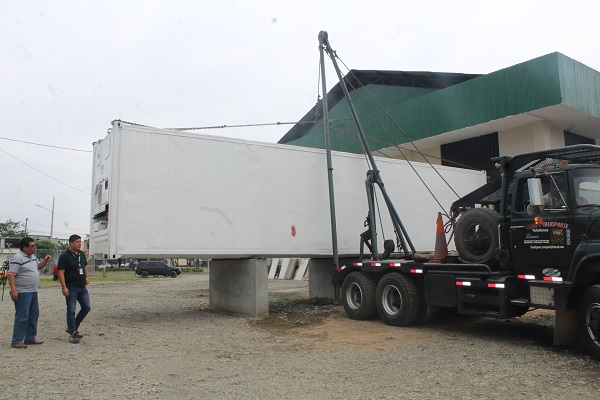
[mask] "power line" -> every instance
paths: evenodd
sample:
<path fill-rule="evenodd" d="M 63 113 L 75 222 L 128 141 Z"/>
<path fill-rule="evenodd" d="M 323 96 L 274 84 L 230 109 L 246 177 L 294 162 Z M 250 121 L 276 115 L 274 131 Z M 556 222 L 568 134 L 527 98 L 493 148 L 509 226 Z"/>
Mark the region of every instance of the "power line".
<path fill-rule="evenodd" d="M 238 128 L 249 127 L 274 126 L 304 124 L 315 124 L 315 121 L 300 121 L 296 122 L 280 122 L 258 123 L 239 124 L 229 125 L 226 124 L 214 126 L 203 126 L 179 128 L 161 128 L 161 129 L 173 131 L 209 130 L 214 129 Z M 88 150 L 64 147 L 27 141 L 3 137 L 0 137 L 0 139 L 10 141 L 33 145 L 37 146 L 53 148 L 72 151 L 92 153 L 94 150 Z M 121 120 L 116 120 L 130 125 L 141 126 L 151 128 L 160 129 L 155 127 Z"/>
<path fill-rule="evenodd" d="M 61 181 L 58 179 L 51 176 L 23 161 L 2 149 L 0 149 L 0 151 L 1 151 L 9 156 L 31 168 L 45 176 L 54 180 L 60 183 L 73 189 L 83 193 L 89 196 L 90 194 L 80 189 Z"/>
<path fill-rule="evenodd" d="M 200 127 L 178 128 L 165 128 L 163 129 L 177 131 L 198 130 L 217 129 L 231 128 L 254 127 L 268 126 L 287 125 L 293 125 L 298 123 L 296 122 L 275 122 L 271 123 L 260 123 L 246 124 L 228 125 L 210 126 Z"/>
<path fill-rule="evenodd" d="M 11 141 L 28 144 L 45 147 L 55 148 L 60 149 L 74 151 L 83 152 L 87 152 L 91 153 L 93 151 L 91 150 L 87 150 L 70 148 L 57 146 L 38 143 L 20 140 L 2 137 L 0 137 L 0 139 Z"/>
<path fill-rule="evenodd" d="M 144 127 L 158 129 L 162 129 L 172 131 L 178 131 L 201 130 L 219 129 L 234 128 L 253 127 L 270 126 L 291 125 L 300 124 L 315 124 L 315 121 L 282 122 L 256 123 L 240 124 L 228 125 L 206 126 L 193 127 L 179 128 L 157 128 L 153 126 L 145 125 L 137 123 L 121 120 L 114 120 L 130 125 L 140 126 Z"/>

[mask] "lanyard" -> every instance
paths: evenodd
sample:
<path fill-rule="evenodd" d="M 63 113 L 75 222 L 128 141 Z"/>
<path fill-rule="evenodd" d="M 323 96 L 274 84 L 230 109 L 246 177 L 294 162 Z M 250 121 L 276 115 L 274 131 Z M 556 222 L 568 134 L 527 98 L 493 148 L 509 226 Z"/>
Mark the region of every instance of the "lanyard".
<path fill-rule="evenodd" d="M 81 267 L 81 255 L 80 251 L 76 256 L 73 252 L 70 253 L 76 258 L 78 263 L 78 267 Z"/>

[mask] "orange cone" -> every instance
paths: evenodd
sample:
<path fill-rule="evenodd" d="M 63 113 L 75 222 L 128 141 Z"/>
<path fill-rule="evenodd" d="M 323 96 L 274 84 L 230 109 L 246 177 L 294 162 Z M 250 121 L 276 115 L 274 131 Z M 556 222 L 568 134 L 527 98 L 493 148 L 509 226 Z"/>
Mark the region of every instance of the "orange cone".
<path fill-rule="evenodd" d="M 434 256 L 434 261 L 440 261 L 447 257 L 448 255 L 447 243 L 446 241 L 445 232 L 441 212 L 438 212 L 438 215 L 436 225 L 436 236 Z"/>

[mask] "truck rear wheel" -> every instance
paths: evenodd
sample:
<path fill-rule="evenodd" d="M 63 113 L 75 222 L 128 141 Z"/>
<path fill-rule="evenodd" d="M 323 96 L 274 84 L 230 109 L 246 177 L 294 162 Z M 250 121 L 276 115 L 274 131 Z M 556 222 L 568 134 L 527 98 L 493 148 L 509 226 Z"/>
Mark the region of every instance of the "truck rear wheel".
<path fill-rule="evenodd" d="M 375 294 L 376 285 L 372 277 L 361 272 L 351 272 L 344 280 L 342 287 L 342 301 L 345 311 L 349 318 L 357 320 L 364 320 L 371 319 L 376 315 Z"/>
<path fill-rule="evenodd" d="M 482 263 L 491 259 L 498 245 L 499 240 L 498 233 L 498 226 L 501 221 L 500 215 L 494 210 L 487 208 L 473 208 L 466 211 L 458 221 L 455 227 L 455 244 L 460 257 L 465 261 L 473 263 Z"/>
<path fill-rule="evenodd" d="M 425 304 L 421 304 L 418 287 L 411 279 L 404 275 L 399 273 L 387 273 L 379 282 L 377 286 L 376 297 L 377 310 L 382 320 L 388 325 L 401 326 L 407 326 L 413 324 L 419 319 L 422 321 L 425 317 L 427 309 Z"/>
<path fill-rule="evenodd" d="M 584 292 L 579 305 L 579 318 L 582 328 L 584 345 L 591 354 L 600 358 L 600 285 L 595 285 L 586 289 Z"/>

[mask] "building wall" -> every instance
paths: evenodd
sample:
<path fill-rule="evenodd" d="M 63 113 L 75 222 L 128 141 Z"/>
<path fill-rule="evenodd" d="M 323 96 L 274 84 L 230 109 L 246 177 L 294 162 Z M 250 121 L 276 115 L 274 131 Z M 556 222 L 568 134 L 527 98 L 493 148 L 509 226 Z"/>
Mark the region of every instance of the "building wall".
<path fill-rule="evenodd" d="M 565 146 L 563 130 L 554 126 L 546 121 L 538 121 L 533 123 L 498 132 L 499 149 L 501 155 L 512 156 L 521 153 L 561 147 Z"/>
<path fill-rule="evenodd" d="M 412 162 L 422 162 L 426 163 L 428 162 L 434 165 L 443 165 L 441 159 L 441 146 L 434 146 L 426 148 L 421 148 L 419 145 L 418 148 L 421 153 L 415 150 L 413 146 L 405 144 L 406 145 L 401 146 L 401 152 L 396 148 L 392 147 L 390 148 L 373 151 L 373 155 L 377 157 L 405 160 Z"/>
<path fill-rule="evenodd" d="M 423 149 L 419 149 L 424 155 L 428 157 L 426 161 L 423 156 L 416 151 L 412 152 L 405 152 L 406 157 L 405 157 L 408 161 L 421 162 L 425 162 L 430 161 L 428 162 L 434 165 L 441 165 L 441 146 L 436 146 L 432 147 Z"/>

